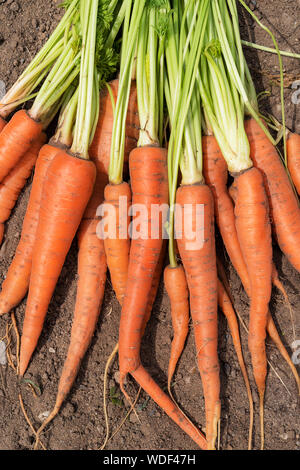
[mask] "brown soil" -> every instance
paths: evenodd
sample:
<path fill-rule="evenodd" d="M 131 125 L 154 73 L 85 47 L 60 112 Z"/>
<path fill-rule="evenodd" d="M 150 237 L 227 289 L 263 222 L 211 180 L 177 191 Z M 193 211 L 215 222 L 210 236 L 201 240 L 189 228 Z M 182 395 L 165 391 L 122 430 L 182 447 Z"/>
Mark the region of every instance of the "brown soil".
<path fill-rule="evenodd" d="M 43 441 L 48 449 L 96 449 L 101 446 L 106 432 L 102 406 L 103 392 L 103 378 L 105 363 L 117 340 L 120 310 L 108 280 L 106 293 L 96 333 L 72 391 L 60 414 L 51 425 L 43 437 Z M 51 304 L 41 339 L 26 376 L 41 387 L 42 395 L 36 398 L 27 386 L 21 385 L 26 408 L 35 426 L 39 425 L 39 415 L 52 407 L 59 377 L 68 346 L 76 289 L 76 245 L 75 241 L 67 259 Z M 54 1 L 28 0 L 0 0 L 0 79 L 9 87 L 49 36 L 61 14 Z M 297 406 L 297 392 L 294 380 L 288 368 L 272 344 L 268 344 L 268 357 L 272 365 L 268 374 L 265 408 L 265 449 L 300 449 L 299 410 Z M 244 385 L 226 322 L 220 313 L 219 351 L 221 367 L 222 395 L 221 449 L 247 449 L 249 409 Z M 136 405 L 140 423 L 133 414 L 119 432 L 107 445 L 107 449 L 187 450 L 196 449 L 195 444 L 142 392 Z M 34 440 L 32 432 L 25 421 L 18 402 L 18 384 L 12 368 L 0 366 L 0 449 L 10 450 L 31 449 Z M 142 356 L 145 366 L 162 387 L 167 387 L 166 370 L 172 334 L 169 306 L 165 291 L 161 285 L 150 322 L 143 341 Z M 300 2 L 288 0 L 247 1 L 265 24 L 272 29 L 282 49 L 299 52 Z M 175 376 L 174 393 L 182 408 L 199 427 L 204 421 L 202 389 L 196 365 L 193 334 L 192 330 Z M 280 121 L 279 88 L 277 82 L 279 70 L 276 56 L 244 48 L 258 89 L 271 92 L 261 100 L 261 111 L 273 113 Z M 0 251 L 1 266 L 0 275 L 3 280 L 18 241 L 30 188 L 30 181 L 18 201 L 6 229 L 5 240 Z M 300 276 L 289 264 L 285 257 L 275 247 L 275 257 L 281 279 L 285 286 L 295 314 L 296 337 L 300 338 L 299 308 L 300 292 Z M 286 78 L 285 98 L 288 127 L 300 133 L 300 107 L 292 103 L 292 82 L 300 78 L 300 65 L 298 60 L 284 59 Z M 293 340 L 290 315 L 281 295 L 274 289 L 271 310 L 285 343 L 288 347 Z M 225 264 L 237 310 L 247 323 L 249 303 L 236 274 L 225 256 Z M 270 38 L 253 23 L 248 14 L 241 11 L 242 38 L 272 46 Z M 108 409 L 111 428 L 115 429 L 126 413 L 126 405 L 110 398 Z M 259 449 L 258 399 L 250 370 L 256 412 L 254 446 Z M 115 361 L 109 376 L 108 388 L 118 394 L 117 365 Z M 25 300 L 15 311 L 18 324 L 21 330 L 25 304 Z M 250 364 L 246 334 L 241 326 L 242 337 L 246 362 Z M 137 392 L 137 385 L 129 378 L 127 388 L 133 398 Z M 4 336 L 7 319 L 0 319 L 0 337 Z M 225 252 L 219 243 L 220 253 Z"/>

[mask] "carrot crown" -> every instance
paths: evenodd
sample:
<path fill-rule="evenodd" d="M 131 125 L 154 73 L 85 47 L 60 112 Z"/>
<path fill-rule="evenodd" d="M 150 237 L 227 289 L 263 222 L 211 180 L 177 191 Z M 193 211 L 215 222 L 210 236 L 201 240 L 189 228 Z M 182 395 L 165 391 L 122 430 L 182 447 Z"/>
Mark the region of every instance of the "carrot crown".
<path fill-rule="evenodd" d="M 115 110 L 112 134 L 111 153 L 109 172 L 109 179 L 111 183 L 118 184 L 122 182 L 124 158 L 126 119 L 130 92 L 131 82 L 134 66 L 134 60 L 136 52 L 138 34 L 140 25 L 146 2 L 146 0 L 140 0 L 136 1 L 130 0 L 125 0 L 125 15 L 123 27 L 121 56 L 120 63 L 120 70 L 118 94 Z"/>
<path fill-rule="evenodd" d="M 167 0 L 151 0 L 144 10 L 141 22 L 138 39 L 136 73 L 138 104 L 140 124 L 140 136 L 138 146 L 157 145 L 162 145 L 163 131 L 163 88 L 164 66 L 164 46 L 165 38 L 168 27 L 167 19 L 170 12 L 170 8 Z"/>
<path fill-rule="evenodd" d="M 166 51 L 167 77 L 165 81 L 165 93 L 171 129 L 168 152 L 168 166 L 170 199 L 169 242 L 169 254 L 171 267 L 177 266 L 174 245 L 174 217 L 176 190 L 178 181 L 179 167 L 182 174 L 182 184 L 194 184 L 203 182 L 202 169 L 201 116 L 200 111 L 200 94 L 195 84 L 199 76 L 198 66 L 203 48 L 205 30 L 208 18 L 209 1 L 191 0 L 180 1 L 174 0 L 173 5 L 173 13 L 170 18 L 168 35 L 166 41 Z"/>

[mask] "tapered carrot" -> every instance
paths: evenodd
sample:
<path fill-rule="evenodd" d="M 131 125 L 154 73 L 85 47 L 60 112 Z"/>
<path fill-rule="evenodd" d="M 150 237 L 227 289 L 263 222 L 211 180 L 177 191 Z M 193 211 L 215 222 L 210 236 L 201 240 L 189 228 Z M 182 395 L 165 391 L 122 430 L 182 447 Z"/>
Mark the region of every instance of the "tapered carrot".
<path fill-rule="evenodd" d="M 0 243 L 1 245 L 4 231 L 4 224 L 8 219 L 21 191 L 30 175 L 35 164 L 40 150 L 42 146 L 46 141 L 47 137 L 45 133 L 42 133 L 16 165 L 4 179 L 0 185 Z"/>
<path fill-rule="evenodd" d="M 128 277 L 120 322 L 119 344 L 120 348 L 119 355 L 121 381 L 123 382 L 126 375 L 134 371 L 140 365 L 140 349 L 141 335 L 146 309 L 148 296 L 150 292 L 155 269 L 157 265 L 163 244 L 162 237 L 162 217 L 159 218 L 158 237 L 151 237 L 151 212 L 152 204 L 167 204 L 168 198 L 168 190 L 166 156 L 166 150 L 156 147 L 140 147 L 132 151 L 130 155 L 130 171 L 133 200 L 133 204 L 143 204 L 142 220 L 140 224 L 142 233 L 138 238 L 134 236 L 131 242 L 128 273 Z"/>
<path fill-rule="evenodd" d="M 250 154 L 255 166 L 261 170 L 263 174 L 270 205 L 271 217 L 279 246 L 290 262 L 300 272 L 300 257 L 299 253 L 300 235 L 300 210 L 286 171 L 276 149 L 269 140 L 254 119 L 249 119 L 245 121 L 245 127 L 248 137 L 251 151 Z"/>
<path fill-rule="evenodd" d="M 107 268 L 103 241 L 97 235 L 97 226 L 99 222 L 96 217 L 92 218 L 83 218 L 78 231 L 78 276 L 76 302 L 71 334 L 70 342 L 67 355 L 60 378 L 54 407 L 48 418 L 44 421 L 37 433 L 36 448 L 38 443 L 38 438 L 47 425 L 52 421 L 59 412 L 62 405 L 72 387 L 78 373 L 79 367 L 92 339 L 100 312 L 104 294 Z"/>
<path fill-rule="evenodd" d="M 126 287 L 128 270 L 130 242 L 128 229 L 130 222 L 129 210 L 131 203 L 131 190 L 128 183 L 124 182 L 118 185 L 108 184 L 105 189 L 105 207 L 107 207 L 107 214 L 104 218 L 108 226 L 102 228 L 108 232 L 105 234 L 104 242 L 105 250 L 113 288 L 115 292 L 120 305 L 122 305 Z"/>
<path fill-rule="evenodd" d="M 49 304 L 64 262 L 83 215 L 92 193 L 96 175 L 95 164 L 89 160 L 83 159 L 62 151 L 55 156 L 48 169 L 44 183 L 33 255 L 29 291 L 23 326 L 20 354 L 20 363 L 19 374 L 23 377 L 40 335 Z"/>
<path fill-rule="evenodd" d="M 247 294 L 250 299 L 251 293 L 250 282 L 246 264 L 241 250 L 236 230 L 234 212 L 234 206 L 237 196 L 237 190 L 235 180 L 229 189 L 229 192 L 232 202 L 228 201 L 228 196 L 225 194 L 227 190 L 226 188 L 227 176 L 225 176 L 224 165 L 225 161 L 217 144 L 215 139 L 212 135 L 211 137 L 204 137 L 203 142 L 204 170 L 205 178 L 208 184 L 211 188 L 214 196 L 216 212 L 219 216 L 216 218 L 227 251 L 230 255 L 230 259 L 240 278 Z M 267 325 L 267 331 L 273 341 L 291 369 L 299 389 L 299 376 L 280 338 L 270 312 L 269 311 Z M 282 292 L 290 310 L 290 305 L 285 291 L 278 277 L 276 268 L 273 262 L 272 269 L 272 283 Z M 222 204 L 217 200 L 221 197 Z M 223 217 L 224 211 L 227 216 Z M 230 225 L 229 229 L 226 225 Z"/>
<path fill-rule="evenodd" d="M 289 171 L 293 182 L 296 188 L 298 194 L 300 194 L 300 135 L 295 133 L 289 132 L 287 140 L 287 162 Z"/>
<path fill-rule="evenodd" d="M 40 123 L 31 118 L 26 110 L 20 110 L 14 114 L 9 123 L 5 126 L 0 134 L 0 183 L 4 179 L 20 159 L 29 149 L 32 144 L 41 134 L 43 127 L 42 123 Z"/>
<path fill-rule="evenodd" d="M 32 261 L 33 249 L 36 235 L 43 184 L 48 167 L 56 155 L 61 149 L 50 144 L 43 146 L 39 154 L 35 168 L 34 176 L 28 204 L 22 227 L 21 237 L 11 264 L 2 285 L 2 289 L 0 293 L 0 315 L 7 313 L 20 303 L 27 293 L 29 285 Z"/>
<path fill-rule="evenodd" d="M 108 84 L 111 90 L 112 96 L 110 94 L 107 87 L 103 88 L 100 94 L 100 107 L 99 118 L 94 138 L 89 150 L 89 153 L 92 160 L 97 159 L 100 163 L 99 171 L 108 174 L 110 162 L 110 156 L 114 110 L 112 100 L 116 101 L 117 99 L 119 84 L 119 80 L 115 79 Z M 124 162 L 127 163 L 131 151 L 136 147 L 139 134 L 139 116 L 137 108 L 137 94 L 135 81 L 132 80 L 127 111 L 126 124 L 125 149 L 124 152 Z"/>
<path fill-rule="evenodd" d="M 248 375 L 243 356 L 239 331 L 238 323 L 235 312 L 228 294 L 221 281 L 218 278 L 218 303 L 221 309 L 227 320 L 234 346 L 238 359 L 239 363 L 246 387 L 249 402 L 250 412 L 249 438 L 248 443 L 248 450 L 251 450 L 252 445 L 253 423 L 254 416 L 253 401 L 251 389 Z"/>
<path fill-rule="evenodd" d="M 262 174 L 258 169 L 253 167 L 235 178 L 237 195 L 235 209 L 237 232 L 249 275 L 251 293 L 249 331 L 248 342 L 252 361 L 254 377 L 258 388 L 260 399 L 261 425 L 262 447 L 263 449 L 263 407 L 267 369 L 267 360 L 265 346 L 266 333 L 271 295 L 272 263 L 272 250 L 271 229 L 269 217 L 269 207 Z"/>
<path fill-rule="evenodd" d="M 219 365 L 217 348 L 218 338 L 217 305 L 217 275 L 214 230 L 214 214 L 213 197 L 209 187 L 203 184 L 184 185 L 177 189 L 175 219 L 175 230 L 179 251 L 186 275 L 190 297 L 190 306 L 194 329 L 198 365 L 201 376 L 205 401 L 206 423 L 206 437 L 209 449 L 214 449 L 218 431 L 218 425 L 220 418 L 220 388 Z M 190 240 L 182 227 L 189 226 L 194 234 L 201 234 L 201 239 Z M 202 205 L 204 212 L 204 217 L 197 217 L 197 205 Z M 183 213 L 184 204 L 191 209 L 186 211 L 182 222 L 179 212 L 180 207 Z"/>
<path fill-rule="evenodd" d="M 227 189 L 228 171 L 227 165 L 216 139 L 214 136 L 203 136 L 203 171 L 206 183 L 208 184 L 212 191 L 214 198 L 215 214 L 217 223 L 227 252 L 233 265 L 237 272 L 249 295 L 249 283 L 247 267 L 243 257 L 237 233 L 235 224 L 234 205 Z"/>
<path fill-rule="evenodd" d="M 168 370 L 168 389 L 171 394 L 171 383 L 175 370 L 176 366 L 184 348 L 184 345 L 188 334 L 189 326 L 189 298 L 188 287 L 184 270 L 182 265 L 173 268 L 169 264 L 164 271 L 164 279 L 165 287 L 169 296 L 173 329 L 173 338 L 170 355 Z"/>

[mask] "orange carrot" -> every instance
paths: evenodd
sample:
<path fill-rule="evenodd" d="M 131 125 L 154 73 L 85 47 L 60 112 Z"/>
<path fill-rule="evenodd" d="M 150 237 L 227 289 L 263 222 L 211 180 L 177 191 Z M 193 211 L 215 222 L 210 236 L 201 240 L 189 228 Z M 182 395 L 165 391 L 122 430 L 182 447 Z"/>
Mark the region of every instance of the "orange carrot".
<path fill-rule="evenodd" d="M 225 178 L 224 165 L 225 161 L 218 147 L 216 147 L 216 142 L 214 137 L 205 137 L 203 141 L 204 167 L 204 172 L 206 180 L 212 190 L 214 196 L 216 211 L 219 215 L 217 220 L 227 252 L 231 253 L 230 258 L 241 280 L 247 294 L 250 299 L 251 293 L 250 282 L 246 264 L 245 263 L 237 235 L 235 223 L 235 219 L 232 215 L 234 212 L 234 204 L 231 205 L 232 214 L 228 209 L 230 204 L 226 195 L 225 196 L 227 176 Z M 267 328 L 268 334 L 291 369 L 299 388 L 299 376 L 293 363 L 280 338 L 270 312 L 268 315 Z M 272 282 L 282 293 L 290 309 L 290 304 L 284 289 L 278 278 L 276 267 L 273 262 L 272 269 Z M 229 189 L 230 196 L 235 205 L 237 195 L 237 190 L 235 180 Z M 223 198 L 223 205 L 218 202 L 218 197 Z M 227 216 L 223 217 L 226 205 L 227 207 Z M 226 225 L 232 225 L 228 229 Z M 236 248 L 230 248 L 231 244 Z"/>
<path fill-rule="evenodd" d="M 236 229 L 235 223 L 234 206 L 231 198 L 228 192 L 227 187 L 228 171 L 226 162 L 222 154 L 216 139 L 214 136 L 203 136 L 203 171 L 205 180 L 211 189 L 214 198 L 215 214 L 217 223 L 227 252 L 231 261 L 249 295 L 249 283 L 247 267 L 244 261 Z"/>
<path fill-rule="evenodd" d="M 104 243 L 108 266 L 110 273 L 112 285 L 121 306 L 125 293 L 128 273 L 129 257 L 130 241 L 128 232 L 130 221 L 129 210 L 131 203 L 131 189 L 128 183 L 124 182 L 118 185 L 108 184 L 105 189 L 105 204 L 108 208 L 108 212 L 105 218 L 107 222 L 107 228 L 108 232 L 104 239 Z M 114 231 L 117 233 L 110 233 L 110 230 Z M 109 210 L 113 207 L 114 211 Z M 106 230 L 105 225 L 102 229 Z"/>
<path fill-rule="evenodd" d="M 133 238 L 131 243 L 126 293 L 124 297 L 119 332 L 119 350 L 120 386 L 125 395 L 124 382 L 126 376 L 129 372 L 138 383 L 167 414 L 202 448 L 206 449 L 206 442 L 202 433 L 195 428 L 174 403 L 158 386 L 141 364 L 140 354 L 141 338 L 147 310 L 147 299 L 150 293 L 153 282 L 154 273 L 160 256 L 163 244 L 162 235 L 162 217 L 160 217 L 159 230 L 159 237 L 151 237 L 151 210 L 152 204 L 168 204 L 168 185 L 166 151 L 158 147 L 145 147 L 137 148 L 131 152 L 129 161 L 133 200 L 133 204 L 142 204 L 148 212 L 142 214 L 143 221 L 137 216 L 141 224 L 143 237 L 139 238 Z M 132 223 L 134 227 L 135 216 Z"/>
<path fill-rule="evenodd" d="M 202 433 L 194 426 L 178 407 L 160 388 L 141 364 L 131 373 L 137 382 L 146 392 L 165 412 L 184 432 L 190 436 L 193 440 L 203 451 L 208 449 L 206 440 Z"/>
<path fill-rule="evenodd" d="M 298 194 L 300 194 L 300 135 L 295 133 L 289 132 L 287 140 L 287 157 L 288 169 L 290 173 L 293 182 L 296 188 Z"/>
<path fill-rule="evenodd" d="M 270 205 L 271 217 L 279 246 L 294 267 L 300 272 L 300 258 L 299 254 L 300 236 L 300 211 L 297 200 L 285 169 L 276 149 L 269 140 L 254 119 L 245 120 L 245 126 L 249 141 L 251 152 L 250 154 L 255 166 L 261 170 L 263 174 Z"/>
<path fill-rule="evenodd" d="M 0 315 L 7 313 L 20 303 L 25 296 L 28 290 L 31 270 L 33 250 L 38 222 L 42 191 L 43 184 L 48 167 L 56 155 L 61 149 L 52 145 L 48 144 L 42 147 L 37 160 L 29 201 L 23 223 L 20 241 L 17 247 L 16 252 L 5 278 L 0 295 Z"/>
<path fill-rule="evenodd" d="M 100 312 L 104 294 L 107 268 L 103 241 L 97 235 L 97 226 L 99 222 L 96 217 L 92 218 L 86 218 L 84 217 L 80 225 L 78 232 L 78 276 L 76 302 L 71 334 L 70 342 L 67 355 L 60 378 L 54 407 L 48 418 L 44 421 L 37 433 L 36 448 L 38 443 L 38 437 L 45 428 L 55 417 L 58 414 L 63 403 L 71 389 L 78 373 L 79 367 L 92 339 Z"/>
<path fill-rule="evenodd" d="M 99 170 L 103 173 L 109 174 L 108 173 L 110 162 L 110 155 L 112 132 L 114 116 L 113 106 L 111 96 L 106 87 L 102 89 L 100 96 L 100 114 L 94 138 L 89 151 L 91 159 L 100 161 L 100 165 Z M 139 135 L 139 116 L 137 108 L 137 94 L 135 81 L 132 81 L 127 113 L 124 157 L 124 161 L 128 162 L 130 152 L 136 147 Z M 108 83 L 109 84 L 114 101 L 117 100 L 119 81 L 120 80 L 116 79 Z"/>
<path fill-rule="evenodd" d="M 128 216 L 131 199 L 131 191 L 129 185 L 124 182 L 120 185 L 110 184 L 105 188 L 105 204 L 115 207 L 115 214 L 108 212 L 106 218 L 109 227 L 117 233 L 107 234 L 104 240 L 105 251 L 113 288 L 120 303 L 122 305 L 126 284 L 129 259 L 129 252 L 130 242 L 128 232 L 130 217 Z M 90 150 L 90 155 L 92 159 L 97 164 L 98 172 L 108 174 L 109 170 L 112 133 L 114 117 L 114 110 L 112 100 L 116 101 L 118 92 L 119 80 L 117 79 L 109 82 L 110 93 L 106 87 L 101 91 L 100 102 L 100 113 L 95 135 Z M 124 156 L 125 162 L 128 161 L 129 153 L 136 147 L 139 131 L 139 116 L 137 110 L 137 95 L 135 82 L 133 81 L 131 87 L 126 120 L 126 132 Z M 122 201 L 123 205 L 119 206 L 122 197 L 127 199 Z M 113 217 L 115 216 L 115 225 Z"/>
<path fill-rule="evenodd" d="M 39 338 L 50 301 L 67 254 L 77 230 L 92 193 L 96 175 L 96 168 L 92 161 L 74 156 L 61 150 L 54 158 L 48 168 L 43 187 L 36 238 L 34 246 L 28 298 L 26 308 L 21 341 L 19 374 L 23 377 Z"/>
<path fill-rule="evenodd" d="M 184 345 L 188 334 L 189 326 L 189 298 L 188 287 L 184 270 L 182 265 L 173 268 L 171 264 L 164 269 L 164 281 L 170 302 L 174 338 L 172 342 L 168 370 L 168 385 L 169 393 L 171 390 L 171 383 L 175 370 L 176 366 L 184 348 Z"/>
<path fill-rule="evenodd" d="M 3 119 L 0 115 L 0 134 L 1 132 L 6 125 L 8 123 L 4 120 L 6 119 Z"/>
<path fill-rule="evenodd" d="M 179 251 L 187 279 L 189 289 L 191 314 L 194 327 L 198 366 L 201 376 L 205 401 L 206 419 L 206 437 L 209 450 L 214 449 L 218 432 L 218 425 L 220 418 L 220 388 L 219 365 L 217 346 L 218 339 L 217 304 L 217 276 L 214 229 L 214 216 L 213 197 L 209 187 L 203 184 L 184 185 L 177 189 L 175 219 L 175 230 Z M 191 246 L 191 240 L 187 238 L 185 233 L 179 226 L 189 226 L 194 233 L 202 234 L 203 246 Z M 197 222 L 197 208 L 200 203 L 204 208 L 204 219 Z M 191 209 L 183 216 L 190 219 L 189 221 L 181 220 L 179 208 L 183 209 L 185 204 Z"/>
<path fill-rule="evenodd" d="M 142 337 L 143 337 L 146 327 L 151 317 L 152 309 L 156 298 L 162 272 L 165 257 L 167 244 L 165 239 L 163 245 L 159 259 L 153 277 L 151 290 L 148 299 L 144 321 L 142 329 Z"/>
<path fill-rule="evenodd" d="M 121 315 L 119 339 L 119 355 L 121 382 L 122 384 L 126 375 L 133 372 L 140 365 L 140 351 L 141 333 L 145 315 L 148 296 L 150 292 L 155 269 L 157 265 L 163 244 L 161 232 L 158 237 L 151 237 L 151 212 L 152 204 L 168 204 L 168 188 L 166 158 L 166 150 L 156 147 L 138 147 L 130 153 L 130 171 L 133 199 L 133 204 L 143 204 L 145 213 L 141 214 L 144 218 L 147 212 L 147 219 L 140 223 L 143 228 L 142 237 L 138 238 L 134 237 L 131 242 L 127 285 Z M 162 220 L 160 220 L 160 232 L 162 229 Z"/>
<path fill-rule="evenodd" d="M 16 165 L 4 179 L 0 185 L 0 244 L 2 243 L 4 228 L 4 224 L 9 218 L 21 191 L 30 175 L 35 164 L 40 150 L 45 142 L 47 137 L 45 133 L 42 133 Z"/>
<path fill-rule="evenodd" d="M 252 445 L 253 423 L 254 411 L 253 406 L 253 402 L 250 384 L 248 375 L 243 356 L 237 318 L 229 296 L 221 281 L 218 278 L 218 304 L 221 309 L 227 320 L 228 324 L 231 334 L 234 346 L 238 359 L 239 363 L 246 387 L 249 402 L 250 412 L 249 438 L 248 443 L 248 450 L 251 450 Z"/>
<path fill-rule="evenodd" d="M 271 298 L 272 276 L 272 251 L 271 228 L 269 216 L 269 207 L 262 174 L 257 168 L 252 167 L 239 175 L 235 179 L 237 195 L 235 208 L 236 226 L 242 252 L 246 263 L 250 281 L 250 314 L 248 342 L 252 360 L 254 378 L 258 388 L 260 399 L 261 426 L 262 448 L 264 440 L 263 435 L 263 408 L 267 367 L 267 360 L 265 346 L 266 333 L 269 311 L 269 303 Z"/>
<path fill-rule="evenodd" d="M 5 126 L 0 134 L 0 183 L 15 166 L 20 159 L 29 149 L 33 143 L 39 136 L 42 132 L 43 126 L 42 124 L 33 120 L 25 110 L 20 110 L 14 114 L 9 123 Z"/>

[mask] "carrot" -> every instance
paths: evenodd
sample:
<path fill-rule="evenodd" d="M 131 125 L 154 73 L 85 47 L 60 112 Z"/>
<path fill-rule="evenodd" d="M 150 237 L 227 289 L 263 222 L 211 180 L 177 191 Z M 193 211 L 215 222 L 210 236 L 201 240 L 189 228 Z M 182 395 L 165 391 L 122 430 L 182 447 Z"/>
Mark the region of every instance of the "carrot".
<path fill-rule="evenodd" d="M 10 121 L 3 129 L 0 135 L 0 182 L 4 181 L 3 180 L 14 167 L 20 159 L 29 149 L 33 143 L 41 134 L 43 128 L 42 124 L 31 118 L 25 110 L 20 110 L 14 114 Z"/>
<path fill-rule="evenodd" d="M 126 394 L 123 386 L 126 375 L 130 373 L 139 384 L 174 421 L 202 448 L 206 448 L 206 443 L 202 434 L 195 428 L 166 394 L 161 390 L 141 364 L 140 354 L 141 336 L 147 310 L 147 299 L 151 290 L 155 270 L 160 256 L 163 243 L 161 236 L 151 239 L 151 204 L 162 204 L 168 202 L 168 187 L 166 157 L 166 151 L 158 147 L 139 147 L 131 152 L 129 162 L 133 199 L 133 204 L 142 204 L 147 211 L 147 218 L 139 221 L 144 230 L 142 239 L 133 238 L 131 242 L 127 286 L 122 308 L 119 332 L 119 352 L 120 384 L 122 391 Z M 159 232 L 162 230 L 162 220 L 160 220 Z"/>
<path fill-rule="evenodd" d="M 5 119 L 3 119 L 0 115 L 0 134 L 1 132 L 6 125 L 7 123 Z"/>
<path fill-rule="evenodd" d="M 4 228 L 4 224 L 9 218 L 12 210 L 17 200 L 19 195 L 32 171 L 37 159 L 40 149 L 46 141 L 47 136 L 43 132 L 39 137 L 16 165 L 4 179 L 0 185 L 0 244 L 2 243 Z"/>
<path fill-rule="evenodd" d="M 237 195 L 235 210 L 237 231 L 243 255 L 248 269 L 251 293 L 249 331 L 248 342 L 252 360 L 254 378 L 258 388 L 260 399 L 261 427 L 262 445 L 263 449 L 263 408 L 267 367 L 267 361 L 265 347 L 265 341 L 271 295 L 272 263 L 272 251 L 271 228 L 269 217 L 269 207 L 262 174 L 257 168 L 252 167 L 235 178 Z"/>
<path fill-rule="evenodd" d="M 248 450 L 251 450 L 252 445 L 253 423 L 254 414 L 252 394 L 248 375 L 243 356 L 237 318 L 229 296 L 220 279 L 218 279 L 218 304 L 221 309 L 227 320 L 228 324 L 231 334 L 234 346 L 238 359 L 239 363 L 246 387 L 249 402 L 250 412 L 249 438 L 248 443 Z"/>
<path fill-rule="evenodd" d="M 108 184 L 105 190 L 105 203 L 108 207 L 115 207 L 115 214 L 107 213 L 107 221 L 109 229 L 117 233 L 107 233 L 104 239 L 104 243 L 108 266 L 110 273 L 112 285 L 120 304 L 122 304 L 127 278 L 130 242 L 128 232 L 130 217 L 128 216 L 131 199 L 131 191 L 129 185 L 123 181 L 119 184 Z M 98 169 L 101 173 L 109 174 L 112 134 L 114 115 L 114 102 L 117 98 L 119 85 L 119 80 L 117 79 L 112 81 L 108 84 L 110 91 L 106 88 L 103 89 L 100 96 L 100 110 L 98 122 L 94 138 L 89 150 L 91 158 L 100 165 Z M 124 154 L 124 160 L 128 162 L 128 157 L 131 150 L 136 146 L 138 137 L 139 128 L 138 128 L 137 95 L 135 82 L 133 81 L 131 86 L 126 118 L 126 130 Z M 123 206 L 120 208 L 119 204 L 122 200 Z"/>
<path fill-rule="evenodd" d="M 100 107 L 99 118 L 96 129 L 94 138 L 89 150 L 90 157 L 94 160 L 96 159 L 100 162 L 100 166 L 99 170 L 103 173 L 108 174 L 110 162 L 110 154 L 114 113 L 112 98 L 113 98 L 115 102 L 117 98 L 119 85 L 119 80 L 116 79 L 108 83 L 113 97 L 111 97 L 107 87 L 103 88 L 100 94 Z M 132 80 L 127 111 L 126 124 L 125 149 L 124 152 L 124 162 L 127 163 L 130 153 L 136 146 L 138 140 L 139 130 L 139 116 L 137 110 L 137 94 L 135 81 Z"/>
<path fill-rule="evenodd" d="M 89 160 L 77 157 L 61 150 L 54 158 L 49 166 L 44 183 L 33 255 L 29 291 L 23 326 L 20 354 L 20 363 L 19 374 L 23 377 L 40 335 L 49 303 L 66 257 L 92 193 L 96 175 L 95 164 Z"/>
<path fill-rule="evenodd" d="M 104 294 L 107 268 L 103 241 L 97 235 L 97 226 L 99 222 L 95 216 L 90 219 L 89 212 L 94 202 L 89 205 L 78 230 L 78 277 L 75 311 L 72 326 L 70 342 L 67 355 L 60 378 L 54 407 L 48 418 L 44 422 L 37 432 L 36 441 L 36 447 L 37 447 L 39 436 L 44 429 L 55 417 L 58 414 L 63 403 L 71 389 L 78 373 L 79 367 L 92 339 L 100 312 Z"/>
<path fill-rule="evenodd" d="M 7 313 L 20 303 L 25 296 L 28 290 L 31 270 L 33 250 L 38 222 L 42 191 L 43 184 L 48 167 L 56 155 L 61 149 L 50 144 L 46 144 L 41 149 L 37 160 L 29 201 L 23 223 L 20 241 L 17 247 L 16 252 L 5 278 L 0 295 L 0 315 Z"/>
<path fill-rule="evenodd" d="M 201 432 L 195 427 L 172 400 L 165 394 L 151 377 L 141 364 L 131 373 L 138 383 L 148 394 L 185 433 L 189 435 L 198 446 L 203 450 L 207 450 L 207 443 L 205 438 Z"/>
<path fill-rule="evenodd" d="M 108 214 L 107 218 L 108 228 L 108 232 L 104 239 L 105 251 L 113 288 L 115 292 L 120 305 L 122 305 L 126 287 L 129 259 L 130 240 L 128 231 L 130 222 L 129 209 L 131 202 L 131 190 L 128 183 L 124 182 L 120 184 L 108 184 L 105 188 L 105 205 L 108 205 Z M 117 233 L 110 233 L 110 230 L 115 231 Z M 114 208 L 113 213 L 109 208 Z"/>
<path fill-rule="evenodd" d="M 227 190 L 226 188 L 227 176 L 225 177 L 224 165 L 225 161 L 216 143 L 215 137 L 203 137 L 204 174 L 207 182 L 211 188 L 214 196 L 216 211 L 219 215 L 217 219 L 218 224 L 227 252 L 230 253 L 230 259 L 238 274 L 249 298 L 251 295 L 250 282 L 246 264 L 245 263 L 237 235 L 235 221 L 233 204 L 231 204 L 231 209 L 226 211 L 226 217 L 222 217 L 226 206 L 230 207 L 230 200 L 228 203 L 228 197 L 223 195 Z M 291 369 L 299 388 L 299 376 L 280 338 L 270 312 L 268 316 L 267 328 L 268 334 Z M 278 278 L 278 274 L 275 266 L 273 262 L 272 269 L 272 282 L 282 293 L 291 311 L 290 303 L 284 288 Z M 229 193 L 234 204 L 237 197 L 237 189 L 235 180 L 229 189 Z M 223 201 L 222 205 L 218 200 L 219 196 Z M 226 227 L 231 224 L 230 228 Z"/>
<path fill-rule="evenodd" d="M 119 352 L 120 372 L 122 383 L 127 374 L 133 372 L 140 364 L 140 350 L 141 332 L 145 315 L 148 296 L 150 292 L 155 269 L 157 265 L 163 244 L 161 232 L 158 238 L 151 239 L 151 204 L 167 204 L 168 198 L 167 170 L 166 161 L 166 150 L 156 147 L 140 147 L 131 151 L 129 164 L 133 197 L 133 204 L 143 204 L 145 214 L 141 214 L 143 218 L 141 224 L 143 232 L 140 238 L 134 237 L 131 242 L 126 290 L 121 315 L 119 338 Z M 160 233 L 162 225 L 162 220 L 160 220 Z M 147 213 L 147 219 L 143 219 Z"/>
<path fill-rule="evenodd" d="M 271 216 L 278 244 L 282 251 L 287 257 L 294 268 L 300 271 L 300 258 L 299 254 L 300 234 L 300 211 L 297 200 L 285 169 L 275 148 L 266 136 L 263 131 L 253 118 L 245 121 L 245 127 L 248 137 L 250 145 L 250 154 L 255 166 L 262 171 L 269 200 Z"/>
<path fill-rule="evenodd" d="M 148 297 L 146 312 L 142 329 L 142 338 L 144 335 L 144 333 L 151 316 L 153 306 L 156 298 L 162 272 L 165 257 L 166 251 L 166 247 L 167 245 L 165 240 L 164 239 L 163 245 L 157 265 L 154 274 L 152 282 L 152 285 L 150 293 Z"/>
<path fill-rule="evenodd" d="M 219 366 L 217 347 L 218 339 L 217 308 L 217 275 L 214 230 L 214 218 L 213 197 L 209 187 L 203 184 L 183 185 L 177 191 L 176 202 L 178 211 L 179 207 L 183 208 L 185 204 L 190 205 L 191 208 L 185 216 L 187 220 L 181 221 L 175 210 L 175 230 L 179 251 L 187 279 L 190 297 L 190 305 L 195 337 L 198 365 L 202 380 L 205 403 L 206 417 L 206 437 L 209 449 L 214 449 L 218 431 L 218 425 L 220 418 L 220 389 Z M 202 248 L 189 246 L 192 241 L 187 239 L 185 232 L 180 230 L 179 221 L 183 226 L 190 226 L 194 234 L 197 227 L 198 233 L 202 233 L 203 243 Z M 204 220 L 199 222 L 199 228 L 197 224 L 196 211 L 198 203 L 204 206 Z"/>
<path fill-rule="evenodd" d="M 287 159 L 288 169 L 290 173 L 293 182 L 296 188 L 298 194 L 300 194 L 300 135 L 290 132 L 289 131 L 287 141 Z"/>
<path fill-rule="evenodd" d="M 182 265 L 173 268 L 173 267 L 169 265 L 164 269 L 164 281 L 170 302 L 174 338 L 172 342 L 168 370 L 168 386 L 169 392 L 171 395 L 171 383 L 177 363 L 182 353 L 189 329 L 189 298 L 188 287 L 184 270 Z"/>
<path fill-rule="evenodd" d="M 231 261 L 249 295 L 249 284 L 247 267 L 244 261 L 236 229 L 233 203 L 227 189 L 228 171 L 227 165 L 216 139 L 214 136 L 203 136 L 203 170 L 205 181 L 209 186 L 214 197 L 214 202 L 216 221 L 218 226 L 227 252 Z"/>

